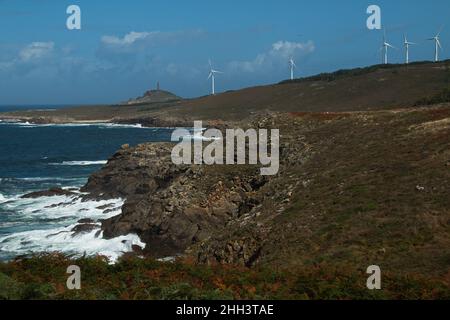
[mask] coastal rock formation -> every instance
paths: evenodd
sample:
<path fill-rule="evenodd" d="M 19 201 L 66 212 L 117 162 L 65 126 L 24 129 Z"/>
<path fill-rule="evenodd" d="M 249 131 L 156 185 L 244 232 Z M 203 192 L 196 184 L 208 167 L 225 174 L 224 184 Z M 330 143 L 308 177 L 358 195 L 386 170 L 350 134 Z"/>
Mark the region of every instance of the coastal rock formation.
<path fill-rule="evenodd" d="M 89 196 L 97 199 L 122 197 L 127 198 L 120 215 L 102 222 L 103 237 L 111 238 L 136 232 L 147 245 L 145 251 L 147 255 L 160 258 L 184 253 L 187 248 L 209 238 L 246 214 L 259 204 L 261 200 L 257 192 L 267 182 L 267 178 L 260 176 L 256 167 L 246 167 L 239 172 L 229 170 L 224 172 L 215 167 L 197 166 L 177 166 L 172 163 L 170 156 L 172 145 L 164 143 L 158 144 L 145 144 L 132 148 L 124 148 L 115 154 L 102 170 L 92 175 L 82 191 L 89 192 Z"/>
<path fill-rule="evenodd" d="M 146 92 L 145 93 L 142 97 L 139 97 L 135 99 L 131 99 L 123 104 L 130 105 L 142 104 L 157 103 L 162 103 L 173 102 L 181 100 L 181 98 L 172 93 L 162 90 L 159 89 L 155 90 L 150 90 Z"/>
<path fill-rule="evenodd" d="M 72 196 L 77 194 L 69 190 L 65 190 L 60 188 L 52 188 L 48 190 L 33 192 L 22 196 L 23 199 L 34 199 L 42 197 L 63 196 Z"/>
<path fill-rule="evenodd" d="M 145 254 L 158 258 L 187 254 L 202 263 L 230 263 L 251 266 L 258 262 L 265 242 L 265 237 L 270 230 L 267 226 L 267 221 L 280 214 L 284 209 L 287 199 L 295 187 L 289 178 L 261 176 L 259 165 L 224 166 L 220 165 L 206 166 L 186 165 L 176 166 L 171 161 L 172 143 L 146 143 L 135 147 L 123 146 L 100 171 L 93 174 L 86 185 L 81 191 L 87 193 L 89 199 L 101 199 L 122 198 L 126 199 L 120 215 L 102 221 L 103 237 L 112 238 L 132 233 L 137 234 L 146 245 Z M 283 167 L 302 164 L 302 153 L 307 149 L 301 144 L 289 143 L 290 138 L 286 135 L 280 149 Z M 274 126 L 275 115 L 264 114 L 253 118 L 252 122 L 245 125 L 257 128 L 270 128 Z"/>

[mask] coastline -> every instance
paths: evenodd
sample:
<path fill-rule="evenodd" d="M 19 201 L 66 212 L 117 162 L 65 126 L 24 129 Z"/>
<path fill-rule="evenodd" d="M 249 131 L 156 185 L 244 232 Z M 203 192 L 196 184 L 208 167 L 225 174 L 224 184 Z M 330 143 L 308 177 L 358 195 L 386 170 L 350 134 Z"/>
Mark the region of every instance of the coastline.
<path fill-rule="evenodd" d="M 105 239 L 113 239 L 135 232 L 146 246 L 143 251 L 136 248 L 135 255 L 160 259 L 171 256 L 181 256 L 202 264 L 228 264 L 254 268 L 262 265 L 283 268 L 306 264 L 310 261 L 334 262 L 336 253 L 340 251 L 339 263 L 355 263 L 361 266 L 374 255 L 400 274 L 414 272 L 442 277 L 448 268 L 445 263 L 434 263 L 427 266 L 417 265 L 417 261 L 435 261 L 437 247 L 445 253 L 446 244 L 445 225 L 428 225 L 429 218 L 420 214 L 425 207 L 430 208 L 445 219 L 447 213 L 448 191 L 444 186 L 449 173 L 445 154 L 429 157 L 445 143 L 450 144 L 447 133 L 450 128 L 444 120 L 450 116 L 450 105 L 444 104 L 436 107 L 387 111 L 342 113 L 263 114 L 244 125 L 251 127 L 277 127 L 282 133 L 280 174 L 273 177 L 261 177 L 257 166 L 175 166 L 170 159 L 171 143 L 146 143 L 133 147 L 124 146 L 112 156 L 104 167 L 92 175 L 81 191 L 88 193 L 90 199 L 102 200 L 120 197 L 125 200 L 120 214 L 100 222 Z M 404 229 L 405 225 L 415 225 L 418 219 L 442 237 L 436 238 L 433 250 L 425 245 L 418 250 Z M 373 246 L 360 235 L 369 233 L 371 239 L 376 242 L 379 224 L 381 220 L 398 236 L 385 239 L 382 246 Z M 395 168 L 398 162 L 412 167 L 405 172 L 386 168 Z M 361 136 L 370 141 L 370 159 L 366 158 L 367 146 L 360 142 Z M 427 150 L 413 158 L 417 145 L 426 146 Z M 415 163 L 421 163 L 420 180 L 414 168 Z M 433 189 L 432 193 L 417 190 L 417 185 Z M 403 243 L 403 252 L 396 251 L 399 241 Z M 421 241 L 424 230 L 418 231 L 417 241 Z M 392 194 L 392 190 L 404 195 L 401 199 Z M 382 187 L 389 179 L 391 188 Z M 395 250 L 395 255 L 383 254 Z M 353 245 L 347 245 L 348 241 L 355 241 Z"/>
<path fill-rule="evenodd" d="M 229 264 L 252 268 L 263 265 L 278 268 L 314 265 L 322 263 L 353 264 L 367 267 L 367 261 L 375 260 L 399 274 L 411 273 L 444 277 L 448 271 L 446 251 L 449 243 L 448 220 L 449 196 L 448 192 L 450 136 L 448 122 L 450 107 L 448 102 L 415 105 L 416 100 L 425 93 L 411 86 L 412 98 L 401 91 L 394 80 L 407 72 L 399 67 L 396 72 L 380 70 L 372 74 L 335 80 L 331 83 L 318 81 L 293 83 L 248 89 L 173 103 L 136 106 L 110 106 L 68 109 L 36 114 L 18 113 L 5 115 L 40 122 L 108 121 L 120 124 L 140 124 L 145 127 L 190 127 L 194 120 L 203 120 L 205 125 L 222 129 L 229 127 L 279 129 L 281 136 L 279 175 L 262 179 L 257 166 L 175 166 L 170 159 L 170 144 L 146 143 L 133 147 L 125 146 L 114 154 L 103 168 L 90 176 L 89 181 L 80 191 L 89 193 L 92 199 L 122 198 L 125 202 L 119 215 L 100 221 L 104 237 L 110 239 L 133 233 L 137 234 L 146 247 L 134 254 L 158 258 L 181 255 L 199 264 Z M 427 95 L 433 96 L 446 75 L 445 68 L 419 67 L 408 70 L 408 77 L 402 85 L 439 78 L 441 82 L 428 83 Z M 306 87 L 314 94 L 315 104 L 305 107 L 306 100 L 290 99 L 280 100 L 285 92 L 298 92 Z M 361 92 L 370 89 L 375 101 L 350 93 L 387 76 L 393 81 L 384 81 L 375 89 L 369 86 Z M 317 84 L 334 88 L 331 94 L 317 94 Z M 377 97 L 385 83 L 390 83 L 391 94 Z M 409 75 L 427 68 L 426 77 L 410 79 Z M 371 81 L 363 82 L 360 77 L 367 77 Z"/>

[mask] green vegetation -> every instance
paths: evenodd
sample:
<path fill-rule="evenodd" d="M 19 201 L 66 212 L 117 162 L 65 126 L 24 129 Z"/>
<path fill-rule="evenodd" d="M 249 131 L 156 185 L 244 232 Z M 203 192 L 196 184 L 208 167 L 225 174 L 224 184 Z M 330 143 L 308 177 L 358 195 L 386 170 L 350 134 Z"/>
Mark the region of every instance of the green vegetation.
<path fill-rule="evenodd" d="M 320 81 L 324 81 L 329 82 L 344 78 L 365 75 L 380 70 L 393 69 L 394 74 L 398 72 L 398 68 L 407 65 L 401 64 L 380 64 L 378 65 L 373 65 L 368 67 L 351 69 L 342 69 L 334 72 L 328 73 L 323 73 L 316 75 L 308 77 L 300 78 L 292 80 L 286 80 L 279 83 L 279 84 L 300 83 L 305 82 Z M 434 62 L 423 61 L 421 62 L 414 62 L 409 64 L 409 66 L 422 65 L 430 64 Z M 443 62 L 446 63 L 450 63 L 450 59 Z"/>
<path fill-rule="evenodd" d="M 415 105 L 416 106 L 434 105 L 437 104 L 450 102 L 450 86 L 449 86 L 437 94 L 432 96 L 421 99 L 416 102 Z"/>
<path fill-rule="evenodd" d="M 367 275 L 364 270 L 357 270 L 345 265 L 340 266 L 318 265 L 302 268 L 283 270 L 275 270 L 267 268 L 252 269 L 230 266 L 210 266 L 194 264 L 187 261 L 178 261 L 174 263 L 164 263 L 153 260 L 130 257 L 124 258 L 114 265 L 110 265 L 102 258 L 82 258 L 74 260 L 61 255 L 44 255 L 0 264 L 0 299 L 159 299 L 166 300 L 175 299 L 190 300 L 213 299 L 395 299 L 450 299 L 450 287 L 444 282 L 408 275 L 399 275 L 387 274 L 383 275 L 383 290 L 371 291 L 366 288 Z M 67 276 L 66 268 L 73 263 L 81 268 L 81 290 L 67 290 L 66 285 Z"/>

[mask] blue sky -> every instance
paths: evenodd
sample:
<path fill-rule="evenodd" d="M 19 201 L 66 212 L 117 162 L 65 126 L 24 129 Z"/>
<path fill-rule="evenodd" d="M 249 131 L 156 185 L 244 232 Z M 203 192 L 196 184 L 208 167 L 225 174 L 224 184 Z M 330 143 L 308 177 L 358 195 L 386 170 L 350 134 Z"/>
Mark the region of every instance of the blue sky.
<path fill-rule="evenodd" d="M 205 0 L 134 0 L 122 1 L 84 0 L 80 1 L 52 0 L 0 0 L 0 105 L 35 104 L 69 104 L 114 103 L 138 96 L 161 81 L 161 87 L 187 98 L 209 94 L 208 59 L 212 60 L 215 68 L 226 73 L 217 77 L 217 90 L 222 91 L 277 82 L 289 78 L 288 57 L 294 55 L 297 65 L 296 76 L 305 76 L 334 70 L 375 64 L 381 61 L 379 50 L 382 39 L 382 31 L 369 31 L 366 27 L 366 9 L 371 4 L 378 4 L 382 10 L 382 23 L 387 29 L 388 41 L 399 48 L 390 52 L 390 62 L 403 62 L 402 37 L 407 32 L 409 40 L 421 44 L 411 48 L 411 60 L 430 60 L 433 56 L 433 44 L 425 39 L 433 36 L 450 17 L 450 0 L 394 0 L 380 1 L 348 0 L 344 1 L 328 0 L 303 1 L 279 0 L 229 0 L 225 1 Z M 71 31 L 66 29 L 66 8 L 72 4 L 80 5 L 82 13 L 82 30 Z M 450 40 L 450 24 L 442 31 L 443 58 L 449 58 Z"/>

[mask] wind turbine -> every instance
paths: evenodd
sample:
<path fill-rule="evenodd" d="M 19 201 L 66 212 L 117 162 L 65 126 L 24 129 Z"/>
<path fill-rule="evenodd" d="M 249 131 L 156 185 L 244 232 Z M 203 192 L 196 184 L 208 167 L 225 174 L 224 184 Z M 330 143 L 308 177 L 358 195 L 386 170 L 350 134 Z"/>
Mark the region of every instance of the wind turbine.
<path fill-rule="evenodd" d="M 294 78 L 294 70 L 296 67 L 295 61 L 294 60 L 292 56 L 289 61 L 290 71 L 291 75 L 289 76 L 291 76 L 291 80 L 295 79 Z"/>
<path fill-rule="evenodd" d="M 384 64 L 388 64 L 388 48 L 396 49 L 396 48 L 387 42 L 386 35 L 386 31 L 384 31 L 383 42 L 383 44 L 380 50 L 384 51 Z"/>
<path fill-rule="evenodd" d="M 409 46 L 412 45 L 416 45 L 416 43 L 410 42 L 407 40 L 407 38 L 405 34 L 404 40 L 404 44 L 406 51 L 406 64 L 409 64 Z"/>
<path fill-rule="evenodd" d="M 439 49 L 443 50 L 442 49 L 442 46 L 440 40 L 440 35 L 442 31 L 443 27 L 444 26 L 442 26 L 438 33 L 432 38 L 431 38 L 427 40 L 434 41 L 435 41 L 435 62 L 438 62 L 439 60 Z"/>
<path fill-rule="evenodd" d="M 209 77 L 208 75 L 208 80 L 211 79 L 212 79 L 212 95 L 215 95 L 215 75 L 218 74 L 223 74 L 223 72 L 218 71 L 214 69 L 213 68 L 211 60 L 209 60 L 210 70 Z"/>

